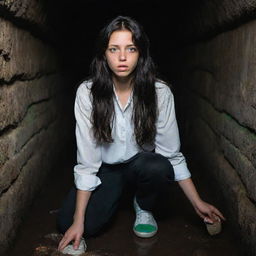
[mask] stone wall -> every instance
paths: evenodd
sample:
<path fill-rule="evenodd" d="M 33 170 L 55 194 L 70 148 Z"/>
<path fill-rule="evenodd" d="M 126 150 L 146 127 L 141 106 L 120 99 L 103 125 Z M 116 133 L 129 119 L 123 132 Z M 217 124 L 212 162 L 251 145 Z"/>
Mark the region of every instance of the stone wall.
<path fill-rule="evenodd" d="M 252 19 L 255 17 L 256 9 L 256 0 L 210 0 L 206 1 L 202 0 L 197 0 L 193 2 L 189 1 L 185 4 L 183 3 L 180 11 L 180 15 L 184 17 L 177 25 L 182 32 L 185 39 L 184 43 L 186 43 L 187 39 L 192 40 L 196 39 L 197 37 L 201 38 L 205 37 L 206 34 L 211 35 L 217 32 L 225 31 L 230 28 Z"/>
<path fill-rule="evenodd" d="M 32 0 L 22 1 L 9 1 L 0 1 L 0 224 L 0 254 L 10 245 L 21 220 L 36 194 L 42 186 L 46 177 L 53 168 L 55 162 L 67 141 L 64 134 L 67 129 L 66 120 L 63 118 L 66 104 L 64 95 L 65 89 L 58 58 L 53 46 L 49 42 L 47 23 L 47 17 L 44 12 L 43 1 Z"/>
<path fill-rule="evenodd" d="M 256 255 L 256 117 L 256 51 L 256 21 L 252 20 L 216 35 L 212 39 L 208 37 L 189 45 L 185 46 L 179 52 L 176 64 L 177 76 L 177 86 L 182 91 L 181 97 L 184 109 L 181 120 L 184 126 L 184 139 L 194 152 L 194 157 L 198 158 L 203 171 L 202 175 L 208 176 L 212 180 L 224 211 L 229 223 L 233 226 L 243 242 L 245 255 Z"/>

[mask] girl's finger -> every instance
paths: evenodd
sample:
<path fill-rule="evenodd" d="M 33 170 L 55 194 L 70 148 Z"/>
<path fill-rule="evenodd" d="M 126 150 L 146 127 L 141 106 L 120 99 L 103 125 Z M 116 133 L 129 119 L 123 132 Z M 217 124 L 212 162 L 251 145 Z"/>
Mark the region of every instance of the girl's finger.
<path fill-rule="evenodd" d="M 61 241 L 58 248 L 59 251 L 63 250 L 68 244 L 71 240 L 72 239 L 66 238 L 64 237 Z"/>
<path fill-rule="evenodd" d="M 205 217 L 204 220 L 205 223 L 209 223 L 213 224 L 213 222 L 211 218 L 207 217 Z"/>
<path fill-rule="evenodd" d="M 222 213 L 217 209 L 215 211 L 216 213 L 215 214 L 219 216 L 222 220 L 226 220 Z"/>
<path fill-rule="evenodd" d="M 59 251 L 65 239 L 63 237 L 59 243 L 58 248 L 58 249 Z"/>
<path fill-rule="evenodd" d="M 195 209 L 197 214 L 203 219 L 206 217 L 201 213 L 199 209 L 195 208 L 197 209 Z"/>
<path fill-rule="evenodd" d="M 75 250 L 78 249 L 80 242 L 81 238 L 80 240 L 80 237 L 76 237 L 75 241 L 74 242 L 73 246 Z"/>
<path fill-rule="evenodd" d="M 65 244 L 65 240 L 61 240 L 60 244 L 59 242 L 58 250 L 60 251 L 65 247 L 63 245 Z"/>

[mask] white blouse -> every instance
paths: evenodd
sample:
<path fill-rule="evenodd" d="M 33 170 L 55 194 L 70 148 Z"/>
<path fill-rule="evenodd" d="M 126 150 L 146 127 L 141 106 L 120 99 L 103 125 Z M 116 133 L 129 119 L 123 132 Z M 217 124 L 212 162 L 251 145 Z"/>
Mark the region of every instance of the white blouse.
<path fill-rule="evenodd" d="M 113 124 L 112 133 L 113 143 L 106 143 L 102 145 L 98 145 L 93 137 L 92 124 L 90 120 L 92 105 L 90 90 L 92 82 L 85 81 L 79 85 L 77 90 L 74 108 L 76 121 L 77 162 L 74 168 L 74 176 L 76 188 L 80 190 L 92 191 L 101 183 L 100 178 L 96 175 L 103 161 L 109 164 L 121 163 L 129 159 L 139 152 L 144 151 L 151 151 L 155 148 L 155 153 L 158 153 L 168 158 L 173 167 L 176 181 L 189 178 L 191 175 L 187 167 L 186 161 L 183 155 L 180 151 L 180 144 L 179 133 L 175 114 L 174 97 L 169 87 L 165 84 L 161 82 L 156 82 L 155 84 L 158 102 L 158 115 L 156 125 L 156 129 L 155 145 L 144 145 L 143 150 L 137 145 L 134 134 L 134 125 L 131 119 L 133 107 L 133 103 L 132 92 L 125 107 L 123 109 L 113 85 L 115 95 L 114 100 L 115 118 Z"/>

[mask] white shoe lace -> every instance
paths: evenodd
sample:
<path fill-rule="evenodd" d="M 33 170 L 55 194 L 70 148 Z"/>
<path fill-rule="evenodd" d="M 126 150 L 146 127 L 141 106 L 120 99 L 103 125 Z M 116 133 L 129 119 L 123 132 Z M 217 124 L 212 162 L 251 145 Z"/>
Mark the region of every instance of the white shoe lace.
<path fill-rule="evenodd" d="M 150 224 L 154 223 L 154 219 L 151 212 L 149 212 L 141 209 L 137 211 L 136 214 L 136 218 L 138 223 L 145 224 Z"/>

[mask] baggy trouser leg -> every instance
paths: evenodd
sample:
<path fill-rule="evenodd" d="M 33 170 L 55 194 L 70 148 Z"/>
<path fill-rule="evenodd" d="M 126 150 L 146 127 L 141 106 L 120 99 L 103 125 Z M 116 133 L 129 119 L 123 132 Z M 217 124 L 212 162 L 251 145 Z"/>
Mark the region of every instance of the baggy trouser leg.
<path fill-rule="evenodd" d="M 174 173 L 173 168 L 169 160 L 165 157 L 159 154 L 151 152 L 143 152 L 132 162 L 130 164 L 128 174 L 127 172 L 128 179 L 134 179 L 136 182 L 136 196 L 137 202 L 141 208 L 145 210 L 152 211 L 156 202 L 158 196 L 166 191 L 168 186 L 170 182 L 174 180 Z"/>

